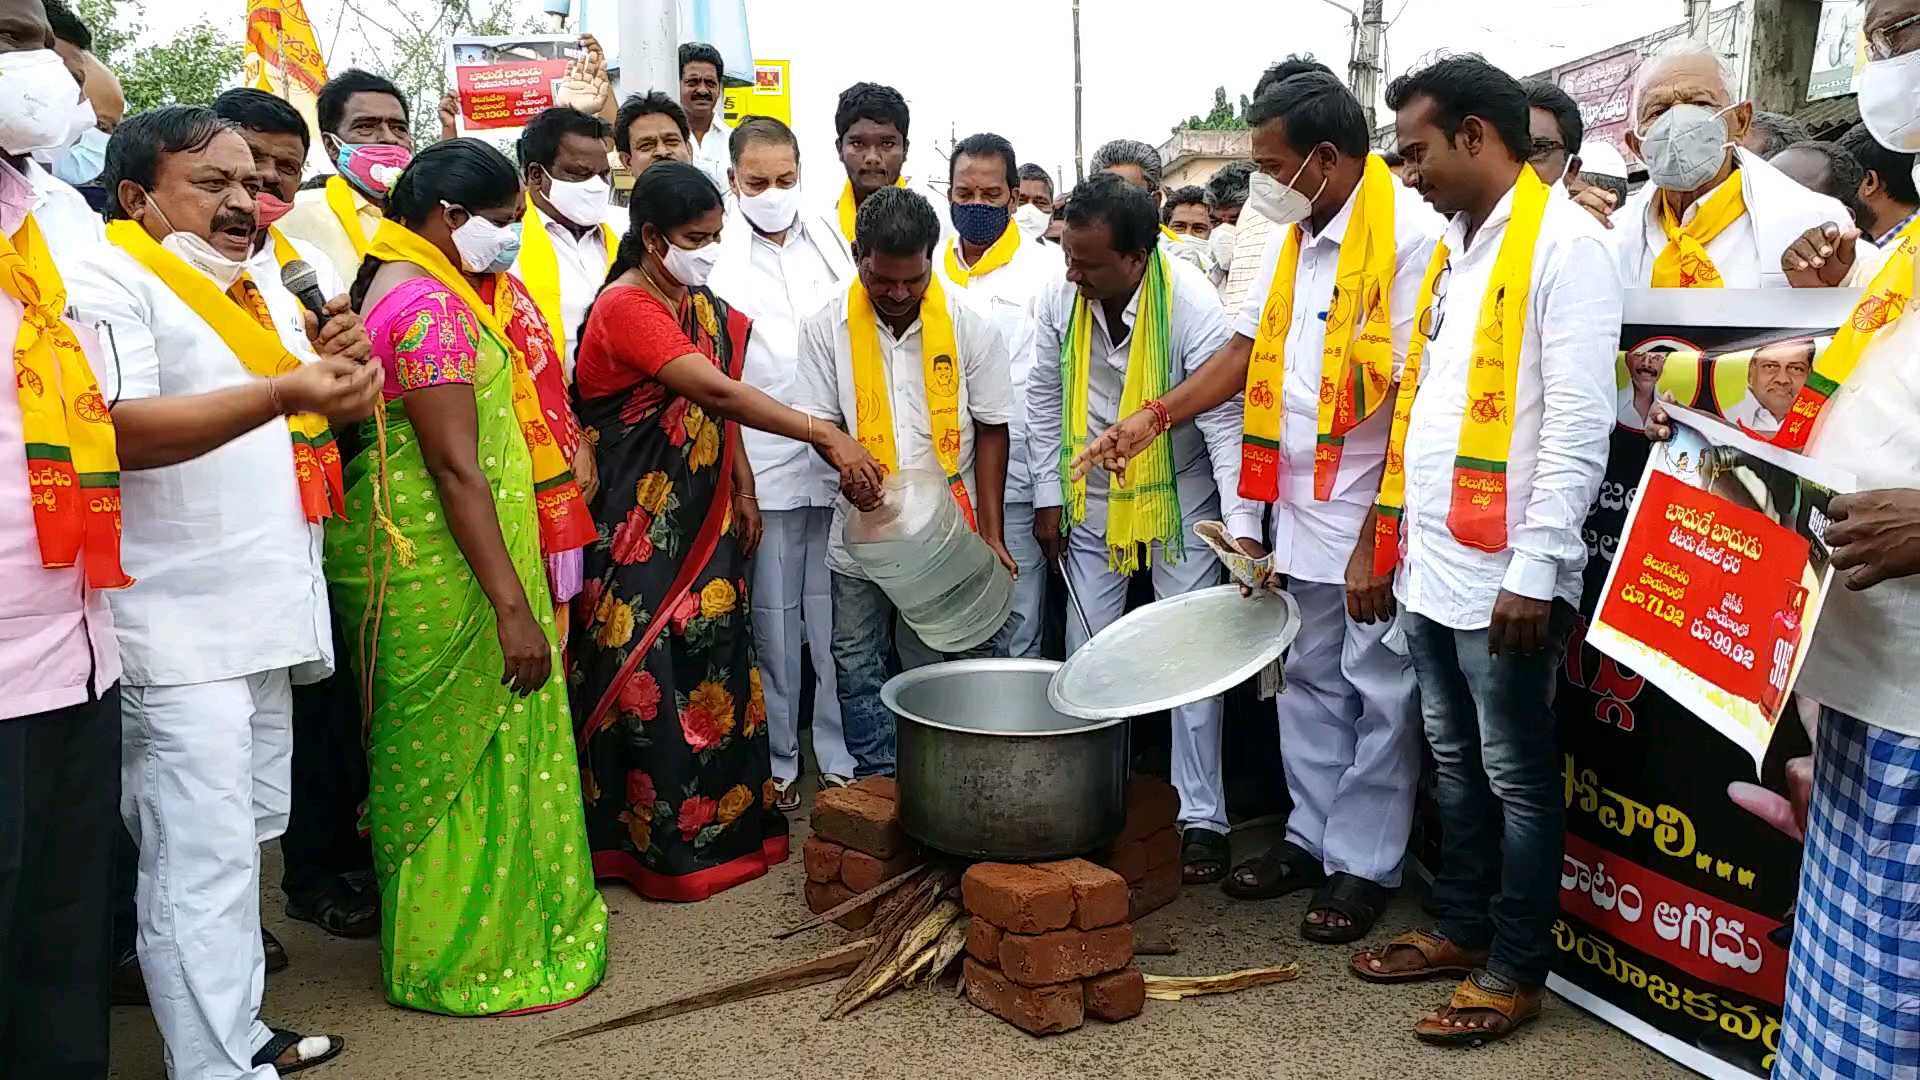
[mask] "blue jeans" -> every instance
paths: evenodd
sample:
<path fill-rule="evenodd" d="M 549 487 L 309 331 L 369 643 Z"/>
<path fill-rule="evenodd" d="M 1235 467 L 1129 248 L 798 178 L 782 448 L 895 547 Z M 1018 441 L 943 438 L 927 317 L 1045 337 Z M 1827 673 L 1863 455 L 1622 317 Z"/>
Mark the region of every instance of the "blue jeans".
<path fill-rule="evenodd" d="M 1465 949 L 1490 948 L 1489 970 L 1529 987 L 1544 984 L 1553 952 L 1552 927 L 1558 915 L 1563 842 L 1564 801 L 1552 700 L 1556 677 L 1575 615 L 1571 606 L 1554 603 L 1548 649 L 1533 655 L 1488 655 L 1488 630 L 1459 631 L 1407 611 L 1401 617 L 1419 687 L 1425 730 L 1436 764 L 1436 798 L 1441 818 L 1441 859 L 1431 896 L 1440 934 Z"/>
<path fill-rule="evenodd" d="M 889 677 L 888 663 L 897 609 L 882 589 L 871 581 L 834 572 L 831 576 L 833 619 L 831 643 L 846 744 L 855 762 L 854 777 L 889 776 L 895 772 L 896 723 L 894 715 L 883 705 L 879 693 Z M 964 653 L 938 654 L 944 660 L 1005 656 L 1007 642 L 1019 618 L 1017 612 L 990 640 Z M 903 624 L 900 633 L 910 634 Z"/>

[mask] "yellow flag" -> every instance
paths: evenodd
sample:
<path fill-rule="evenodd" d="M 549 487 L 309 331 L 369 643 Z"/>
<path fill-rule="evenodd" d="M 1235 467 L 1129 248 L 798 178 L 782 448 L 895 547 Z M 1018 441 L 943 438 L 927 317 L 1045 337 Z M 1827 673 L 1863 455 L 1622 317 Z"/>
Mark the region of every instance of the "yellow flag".
<path fill-rule="evenodd" d="M 247 0 L 246 47 L 243 64 L 244 85 L 272 93 L 292 103 L 308 123 L 314 145 L 318 145 L 317 96 L 327 77 L 323 55 L 301 0 Z"/>

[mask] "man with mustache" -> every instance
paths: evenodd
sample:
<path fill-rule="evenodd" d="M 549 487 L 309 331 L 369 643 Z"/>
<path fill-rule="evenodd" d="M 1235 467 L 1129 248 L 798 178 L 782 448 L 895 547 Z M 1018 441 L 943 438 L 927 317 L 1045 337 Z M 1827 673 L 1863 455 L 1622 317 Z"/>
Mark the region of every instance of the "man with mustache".
<path fill-rule="evenodd" d="M 292 684 L 324 678 L 333 668 L 333 638 L 322 566 L 321 520 L 342 511 L 341 465 L 329 426 L 359 422 L 378 402 L 380 372 L 357 320 L 336 317 L 321 328 L 273 274 L 254 275 L 257 167 L 247 141 L 209 109 L 174 105 L 129 119 L 108 146 L 106 180 L 113 197 L 107 242 L 79 255 L 68 277 L 69 301 L 83 325 L 101 327 L 116 356 L 100 390 L 112 408 L 124 504 L 123 564 L 136 583 L 111 597 L 123 664 L 122 816 L 138 847 L 138 952 L 172 1076 L 180 1080 L 258 1080 L 338 1054 L 339 1039 L 272 1030 L 258 1019 L 265 973 L 258 912 L 261 843 L 283 833 L 289 812 Z"/>
<path fill-rule="evenodd" d="M 322 186 L 300 191 L 280 227 L 287 236 L 308 241 L 324 253 L 341 281 L 351 282 L 358 273 L 369 239 L 381 220 L 388 189 L 411 160 L 413 149 L 409 103 L 400 89 L 388 79 L 360 69 L 349 69 L 329 80 L 318 95 L 316 108 L 323 149 L 335 172 Z"/>
<path fill-rule="evenodd" d="M 733 128 L 721 119 L 720 112 L 725 64 L 721 53 L 713 45 L 702 42 L 683 43 L 679 48 L 680 102 L 688 123 L 693 162 L 707 172 L 724 193 L 727 189 L 727 174 L 731 164 L 729 142 Z"/>

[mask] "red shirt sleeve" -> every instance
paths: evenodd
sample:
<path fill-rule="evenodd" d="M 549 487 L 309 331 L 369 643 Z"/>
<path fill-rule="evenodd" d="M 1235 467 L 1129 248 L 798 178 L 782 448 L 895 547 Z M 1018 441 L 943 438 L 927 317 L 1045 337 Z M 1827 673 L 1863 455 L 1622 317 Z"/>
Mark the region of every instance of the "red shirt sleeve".
<path fill-rule="evenodd" d="M 583 397 L 594 398 L 621 392 L 641 381 L 653 379 L 670 360 L 698 351 L 683 331 L 677 318 L 657 299 L 642 288 L 614 284 L 604 290 L 593 304 L 576 359 L 575 380 Z"/>

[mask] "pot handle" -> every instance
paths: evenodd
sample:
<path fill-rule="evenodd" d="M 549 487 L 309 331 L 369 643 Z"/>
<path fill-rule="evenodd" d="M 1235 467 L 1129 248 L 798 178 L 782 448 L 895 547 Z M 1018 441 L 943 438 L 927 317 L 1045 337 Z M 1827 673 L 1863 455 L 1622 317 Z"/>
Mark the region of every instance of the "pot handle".
<path fill-rule="evenodd" d="M 1067 596 L 1087 639 L 1091 640 L 1094 636 L 1090 623 L 1072 581 L 1063 557 L 1055 562 L 1065 587 Z"/>

